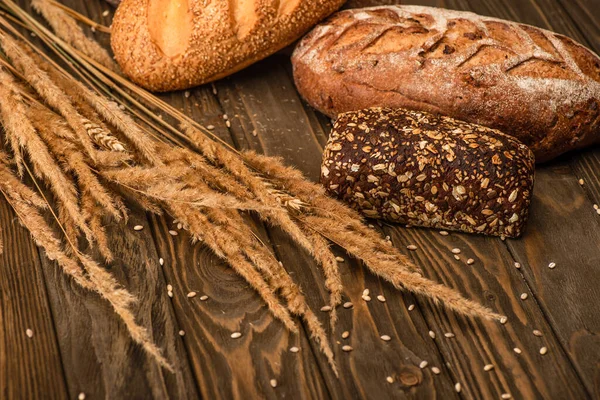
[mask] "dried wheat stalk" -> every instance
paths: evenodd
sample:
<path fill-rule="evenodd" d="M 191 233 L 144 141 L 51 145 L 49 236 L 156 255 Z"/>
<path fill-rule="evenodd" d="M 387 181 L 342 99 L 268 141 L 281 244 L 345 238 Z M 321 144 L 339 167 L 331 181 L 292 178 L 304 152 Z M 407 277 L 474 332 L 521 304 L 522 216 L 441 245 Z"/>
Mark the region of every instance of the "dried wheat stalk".
<path fill-rule="evenodd" d="M 109 302 L 126 325 L 133 339 L 163 365 L 168 365 L 144 329 L 136 324 L 129 307 L 132 297 L 96 262 L 77 248 L 78 237 L 82 232 L 108 261 L 113 257 L 103 226 L 103 218 L 111 218 L 116 222 L 127 217 L 123 196 L 136 202 L 146 210 L 159 214 L 166 212 L 182 224 L 194 241 L 203 243 L 224 260 L 256 290 L 274 316 L 293 332 L 298 330 L 292 315 L 300 317 L 336 372 L 336 367 L 327 334 L 297 285 L 269 248 L 258 237 L 245 213 L 250 212 L 269 224 L 279 227 L 297 244 L 306 250 L 323 269 L 325 287 L 330 292 L 331 326 L 336 322 L 335 309 L 341 302 L 343 288 L 338 264 L 329 244 L 335 243 L 393 285 L 439 302 L 461 314 L 499 319 L 498 315 L 479 304 L 466 299 L 453 290 L 424 278 L 417 267 L 378 233 L 366 225 L 355 211 L 326 196 L 322 187 L 306 180 L 299 171 L 286 166 L 278 159 L 249 152 L 239 153 L 218 142 L 208 131 L 174 109 L 96 61 L 71 39 L 56 25 L 69 15 L 46 0 L 35 0 L 36 6 L 54 29 L 62 32 L 57 36 L 9 0 L 0 0 L 19 20 L 54 50 L 56 56 L 72 66 L 73 70 L 65 71 L 11 28 L 8 22 L 0 18 L 0 45 L 7 57 L 7 70 L 0 70 L 0 114 L 11 156 L 0 152 L 0 189 L 38 244 L 81 286 L 97 292 Z M 51 208 L 13 175 L 13 164 L 21 177 L 31 164 L 36 174 L 50 191 L 55 207 Z M 49 213 L 62 224 L 56 233 L 42 217 L 42 213 Z M 160 121 L 145 105 L 159 109 L 175 122 Z M 133 108 L 136 120 L 119 107 L 120 100 Z"/>
<path fill-rule="evenodd" d="M 72 17 L 52 2 L 47 0 L 32 0 L 31 4 L 34 9 L 44 17 L 58 36 L 72 46 L 88 56 L 114 71 L 118 71 L 118 67 L 107 51 L 94 40 L 90 39 Z"/>

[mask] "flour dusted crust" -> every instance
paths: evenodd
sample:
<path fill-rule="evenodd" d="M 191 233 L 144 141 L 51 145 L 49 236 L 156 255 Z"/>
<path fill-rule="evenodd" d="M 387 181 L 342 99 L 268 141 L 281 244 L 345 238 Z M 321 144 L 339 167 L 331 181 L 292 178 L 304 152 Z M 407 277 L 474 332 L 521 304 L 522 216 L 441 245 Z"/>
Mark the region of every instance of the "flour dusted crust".
<path fill-rule="evenodd" d="M 584 147 L 600 140 L 600 57 L 567 37 L 534 27 L 465 12 L 417 6 L 383 6 L 339 12 L 317 27 L 300 41 L 293 55 L 294 77 L 299 91 L 313 107 L 332 117 L 342 112 L 375 106 L 400 107 L 437 113 L 498 129 L 517 138 L 532 148 L 538 162 L 546 161 L 572 149 Z"/>
<path fill-rule="evenodd" d="M 123 0 L 116 12 L 112 27 L 111 44 L 117 61 L 126 75 L 139 85 L 154 91 L 165 91 L 188 88 L 224 77 L 245 67 L 277 51 L 293 42 L 320 20 L 333 12 L 343 4 L 344 0 Z"/>
<path fill-rule="evenodd" d="M 340 114 L 334 125 L 324 153 L 320 179 L 329 194 L 344 201 L 370 218 L 381 218 L 389 221 L 427 227 L 518 238 L 523 231 L 526 222 L 533 189 L 534 173 L 534 156 L 530 149 L 515 139 L 498 131 L 446 117 L 439 117 L 428 113 L 399 109 L 374 108 Z"/>

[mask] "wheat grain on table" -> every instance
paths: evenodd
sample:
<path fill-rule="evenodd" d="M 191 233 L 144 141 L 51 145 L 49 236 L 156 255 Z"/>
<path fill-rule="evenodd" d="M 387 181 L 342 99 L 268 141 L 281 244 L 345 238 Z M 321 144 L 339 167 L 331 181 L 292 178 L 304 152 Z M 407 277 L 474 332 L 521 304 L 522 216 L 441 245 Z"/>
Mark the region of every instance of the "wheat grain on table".
<path fill-rule="evenodd" d="M 556 399 L 600 398 L 600 216 L 594 206 L 600 204 L 600 147 L 566 155 L 537 169 L 531 218 L 523 238 L 512 240 L 383 225 L 380 231 L 420 266 L 426 275 L 508 316 L 499 324 L 453 315 L 427 301 L 399 291 L 377 278 L 337 247 L 345 291 L 336 332 L 328 331 L 338 364 L 338 379 L 303 325 L 298 334 L 291 334 L 272 316 L 252 289 L 204 246 L 191 244 L 190 238 L 168 218 L 150 215 L 134 207 L 127 227 L 112 223 L 106 228 L 117 257 L 110 270 L 139 300 L 134 309 L 141 323 L 151 328 L 153 339 L 179 367 L 176 375 L 161 369 L 130 341 L 127 331 L 101 299 L 73 285 L 33 243 L 6 202 L 0 198 L 0 226 L 5 249 L 0 258 L 0 398 L 115 398 L 227 399 L 231 398 L 382 399 L 395 398 Z M 284 51 L 217 83 L 160 97 L 206 126 L 232 146 L 280 156 L 314 180 L 318 178 L 322 151 L 330 128 L 329 120 L 304 104 L 294 88 L 288 55 Z M 421 0 L 414 3 L 460 9 L 535 25 L 563 33 L 600 53 L 598 0 Z M 256 230 L 303 288 L 308 302 L 326 326 L 328 293 L 322 286 L 322 273 L 309 255 L 297 248 L 282 231 L 254 221 Z M 64 5 L 108 26 L 113 10 L 102 0 L 61 0 Z M 100 32 L 93 35 L 107 46 L 108 36 Z M 17 2 L 29 10 L 29 0 L 21 0 Z"/>

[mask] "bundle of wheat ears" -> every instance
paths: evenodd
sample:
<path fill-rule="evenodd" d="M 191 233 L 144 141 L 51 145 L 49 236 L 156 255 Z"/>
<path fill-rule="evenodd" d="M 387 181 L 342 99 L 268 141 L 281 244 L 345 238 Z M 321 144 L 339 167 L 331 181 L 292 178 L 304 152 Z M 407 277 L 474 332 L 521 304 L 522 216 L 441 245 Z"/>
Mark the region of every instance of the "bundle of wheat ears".
<path fill-rule="evenodd" d="M 283 164 L 279 159 L 248 152 L 239 152 L 222 143 L 206 129 L 169 105 L 123 78 L 106 50 L 86 35 L 78 24 L 87 20 L 51 0 L 33 0 L 32 4 L 51 27 L 26 12 L 10 0 L 0 0 L 0 82 L 0 120 L 6 145 L 0 152 L 0 190 L 36 243 L 69 276 L 79 285 L 97 293 L 110 303 L 127 328 L 134 341 L 166 368 L 172 368 L 129 309 L 134 297 L 101 265 L 114 259 L 103 226 L 108 221 L 127 221 L 126 199 L 137 203 L 153 214 L 166 213 L 181 223 L 195 241 L 203 243 L 247 281 L 262 298 L 273 315 L 294 333 L 298 330 L 294 317 L 301 318 L 335 371 L 335 363 L 326 333 L 314 312 L 309 308 L 301 290 L 269 248 L 257 238 L 245 215 L 254 214 L 270 225 L 279 227 L 312 256 L 323 269 L 325 286 L 330 293 L 331 325 L 336 321 L 335 310 L 342 298 L 342 285 L 336 258 L 329 247 L 334 243 L 367 266 L 371 272 L 390 282 L 396 287 L 430 298 L 461 314 L 496 319 L 501 317 L 479 304 L 466 299 L 454 290 L 426 279 L 414 265 L 376 231 L 368 227 L 356 212 L 326 196 L 322 187 L 305 179 L 300 172 Z M 98 249 L 104 260 L 96 260 L 82 250 L 83 244 Z M 29 40 L 32 35 L 42 40 L 35 45 Z M 165 118 L 157 118 L 156 110 L 161 111 Z"/>

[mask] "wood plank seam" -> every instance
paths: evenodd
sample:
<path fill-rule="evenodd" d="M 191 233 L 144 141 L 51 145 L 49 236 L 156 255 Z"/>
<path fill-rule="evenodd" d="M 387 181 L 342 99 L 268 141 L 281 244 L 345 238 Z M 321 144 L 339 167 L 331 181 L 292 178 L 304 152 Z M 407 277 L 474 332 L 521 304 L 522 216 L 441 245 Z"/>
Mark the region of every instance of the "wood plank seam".
<path fill-rule="evenodd" d="M 159 250 L 159 244 L 156 236 L 159 232 L 158 227 L 154 225 L 154 221 L 148 213 L 146 213 L 146 220 L 149 227 L 150 233 L 156 254 L 156 255 L 160 257 Z M 173 302 L 169 300 L 167 306 L 170 312 L 174 322 L 177 328 L 182 327 L 174 307 Z M 189 347 L 186 341 L 182 340 L 185 351 L 187 367 L 190 371 L 193 371 Z M 159 268 L 161 279 L 167 284 L 167 278 L 164 269 L 165 267 L 159 263 Z M 201 394 L 200 388 L 196 379 L 192 379 L 196 390 L 196 393 Z M 167 226 L 167 217 L 163 215 L 156 218 L 161 218 Z M 178 335 L 176 340 L 181 340 Z M 177 360 L 179 364 L 182 360 Z"/>
<path fill-rule="evenodd" d="M 529 291 L 530 296 L 535 303 L 537 308 L 544 318 L 548 322 L 548 326 L 555 341 L 559 346 L 563 355 L 570 363 L 570 367 L 574 372 L 579 381 L 579 384 L 583 387 L 590 398 L 592 398 L 592 393 L 590 392 L 578 370 L 572 357 L 565 347 L 561 338 L 549 317 L 548 309 L 547 311 L 539 300 L 533 287 L 529 282 L 522 271 L 518 271 Z M 504 242 L 506 249 L 516 263 L 516 258 L 514 253 L 508 244 L 509 243 Z"/>

